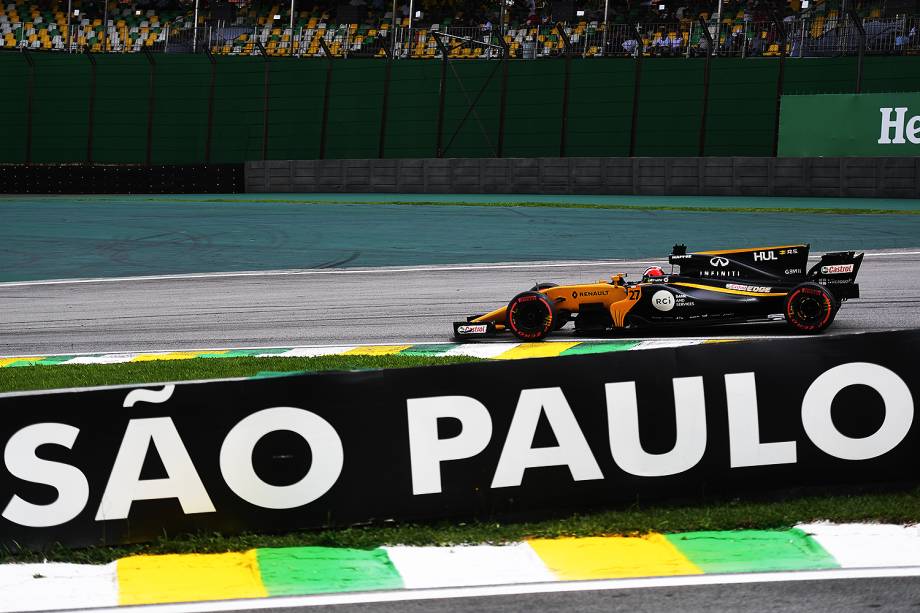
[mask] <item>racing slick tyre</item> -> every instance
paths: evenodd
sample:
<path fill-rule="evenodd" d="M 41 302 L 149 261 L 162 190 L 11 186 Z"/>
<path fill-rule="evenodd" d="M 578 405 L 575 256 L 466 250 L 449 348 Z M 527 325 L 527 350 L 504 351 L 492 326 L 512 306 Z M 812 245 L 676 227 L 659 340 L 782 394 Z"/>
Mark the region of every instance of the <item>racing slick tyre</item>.
<path fill-rule="evenodd" d="M 519 294 L 510 301 L 507 308 L 507 326 L 515 336 L 522 340 L 529 341 L 542 340 L 554 329 L 558 318 L 554 303 L 544 294 L 533 291 L 527 291 Z"/>
<path fill-rule="evenodd" d="M 571 312 L 562 310 L 564 311 L 559 311 L 558 310 L 553 330 L 558 330 L 564 327 L 571 319 Z M 556 283 L 547 282 L 545 283 L 539 283 L 530 289 L 531 292 L 536 292 L 547 289 L 558 287 Z"/>
<path fill-rule="evenodd" d="M 787 294 L 784 304 L 784 313 L 787 323 L 797 331 L 801 333 L 813 334 L 822 332 L 832 323 L 838 309 L 838 305 L 833 295 L 822 285 L 815 283 L 804 283 L 795 287 Z"/>

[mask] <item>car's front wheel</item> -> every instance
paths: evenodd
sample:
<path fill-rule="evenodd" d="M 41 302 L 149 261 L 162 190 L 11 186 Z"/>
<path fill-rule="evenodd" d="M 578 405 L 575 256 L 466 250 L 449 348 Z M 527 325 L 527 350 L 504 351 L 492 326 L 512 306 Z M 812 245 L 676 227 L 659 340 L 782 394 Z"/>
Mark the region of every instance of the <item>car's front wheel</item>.
<path fill-rule="evenodd" d="M 507 324 L 512 333 L 521 340 L 530 341 L 538 341 L 546 337 L 555 328 L 557 317 L 557 312 L 552 302 L 546 295 L 539 292 L 529 291 L 517 295 L 509 303 L 507 309 Z"/>
<path fill-rule="evenodd" d="M 787 323 L 797 331 L 801 333 L 819 333 L 826 329 L 832 322 L 838 309 L 838 305 L 833 295 L 822 285 L 815 283 L 803 283 L 793 288 L 786 297 L 784 304 L 784 312 Z"/>

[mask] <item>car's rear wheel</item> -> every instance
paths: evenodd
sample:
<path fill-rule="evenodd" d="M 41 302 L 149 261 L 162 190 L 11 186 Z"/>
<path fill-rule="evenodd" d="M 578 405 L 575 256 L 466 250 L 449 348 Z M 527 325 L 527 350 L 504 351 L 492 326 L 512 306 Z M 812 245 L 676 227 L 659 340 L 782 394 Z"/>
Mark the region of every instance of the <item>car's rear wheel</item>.
<path fill-rule="evenodd" d="M 529 291 L 517 295 L 509 303 L 507 309 L 507 324 L 512 333 L 521 340 L 530 341 L 542 340 L 553 330 L 557 322 L 557 312 L 551 300 L 544 293 Z"/>
<path fill-rule="evenodd" d="M 786 297 L 784 304 L 784 312 L 787 323 L 797 331 L 801 333 L 819 333 L 826 329 L 832 322 L 838 309 L 837 303 L 833 295 L 822 285 L 815 283 L 803 283 L 793 288 Z"/>

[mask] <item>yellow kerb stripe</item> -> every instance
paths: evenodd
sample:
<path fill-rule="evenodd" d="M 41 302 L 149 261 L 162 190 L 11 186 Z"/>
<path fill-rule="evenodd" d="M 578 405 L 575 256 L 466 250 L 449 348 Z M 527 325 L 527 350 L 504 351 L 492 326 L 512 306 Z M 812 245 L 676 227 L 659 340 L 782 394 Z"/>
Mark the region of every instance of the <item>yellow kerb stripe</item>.
<path fill-rule="evenodd" d="M 498 355 L 495 359 L 503 359 L 501 360 L 545 357 L 556 357 L 566 350 L 580 344 L 579 342 L 536 342 L 534 343 L 524 343 Z"/>
<path fill-rule="evenodd" d="M 363 346 L 355 348 L 345 352 L 343 355 L 356 355 L 379 356 L 396 354 L 404 350 L 408 349 L 413 345 L 387 345 L 385 346 Z"/>
<path fill-rule="evenodd" d="M 34 362 L 43 359 L 42 357 L 15 357 L 11 358 L 0 358 L 0 367 L 4 367 L 14 363 L 22 362 L 23 361 Z"/>
<path fill-rule="evenodd" d="M 788 292 L 752 292 L 704 285 L 691 283 L 678 282 L 673 285 L 695 288 L 720 293 L 759 297 L 779 297 L 786 296 Z"/>
<path fill-rule="evenodd" d="M 156 361 L 163 360 L 183 360 L 196 358 L 205 353 L 211 353 L 213 352 L 199 351 L 189 351 L 187 352 L 177 352 L 154 354 L 141 354 L 134 357 L 131 361 L 134 362 Z"/>
<path fill-rule="evenodd" d="M 243 553 L 135 556 L 118 560 L 117 568 L 120 605 L 131 605 L 212 600 L 266 597 L 267 592 L 261 580 L 255 549 Z"/>
<path fill-rule="evenodd" d="M 805 248 L 805 245 L 786 245 L 782 246 L 777 246 L 761 247 L 710 251 L 694 252 L 700 255 L 711 255 L 728 254 L 758 251 L 788 249 Z"/>
<path fill-rule="evenodd" d="M 577 580 L 676 575 L 702 574 L 702 570 L 692 563 L 661 534 L 650 534 L 642 537 L 608 537 L 537 539 L 528 541 L 530 545 L 547 566 L 561 580 Z"/>

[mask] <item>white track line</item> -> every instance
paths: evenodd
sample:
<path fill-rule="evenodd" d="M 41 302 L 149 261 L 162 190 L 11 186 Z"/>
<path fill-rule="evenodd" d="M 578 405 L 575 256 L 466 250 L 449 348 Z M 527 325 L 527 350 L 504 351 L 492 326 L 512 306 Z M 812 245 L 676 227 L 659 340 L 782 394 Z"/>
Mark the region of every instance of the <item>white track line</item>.
<path fill-rule="evenodd" d="M 535 262 L 515 264 L 491 264 L 485 263 L 461 265 L 403 267 L 386 267 L 343 269 L 305 269 L 196 273 L 123 277 L 41 280 L 8 282 L 0 283 L 0 289 L 10 287 L 105 283 L 158 281 L 167 280 L 187 280 L 221 278 L 263 277 L 373 274 L 475 271 L 558 268 L 581 266 L 646 265 L 660 265 L 666 258 L 652 259 L 555 262 Z M 865 253 L 865 257 L 876 257 L 920 255 L 920 251 Z M 813 255 L 808 259 L 817 260 L 819 256 Z"/>
<path fill-rule="evenodd" d="M 747 573 L 727 575 L 698 575 L 587 581 L 578 581 L 469 587 L 330 594 L 270 598 L 132 606 L 131 611 L 149 611 L 153 613 L 197 613 L 303 607 L 346 604 L 412 601 L 452 598 L 462 598 L 568 592 L 601 591 L 665 587 L 765 583 L 797 581 L 836 580 L 901 577 L 920 577 L 920 566 L 905 567 L 846 569 L 765 573 Z M 113 607 L 93 609 L 82 609 L 83 613 L 94 611 L 114 611 Z"/>
<path fill-rule="evenodd" d="M 556 268 L 579 266 L 596 266 L 660 264 L 664 259 L 646 260 L 581 261 L 565 262 L 538 262 L 515 264 L 478 264 L 443 266 L 425 266 L 394 268 L 388 267 L 333 269 L 304 269 L 200 273 L 123 277 L 43 280 L 10 282 L 0 283 L 0 288 L 36 285 L 50 285 L 104 283 L 135 281 L 185 280 L 219 278 L 330 275 L 379 274 L 403 273 L 471 271 L 481 271 L 515 269 Z"/>

